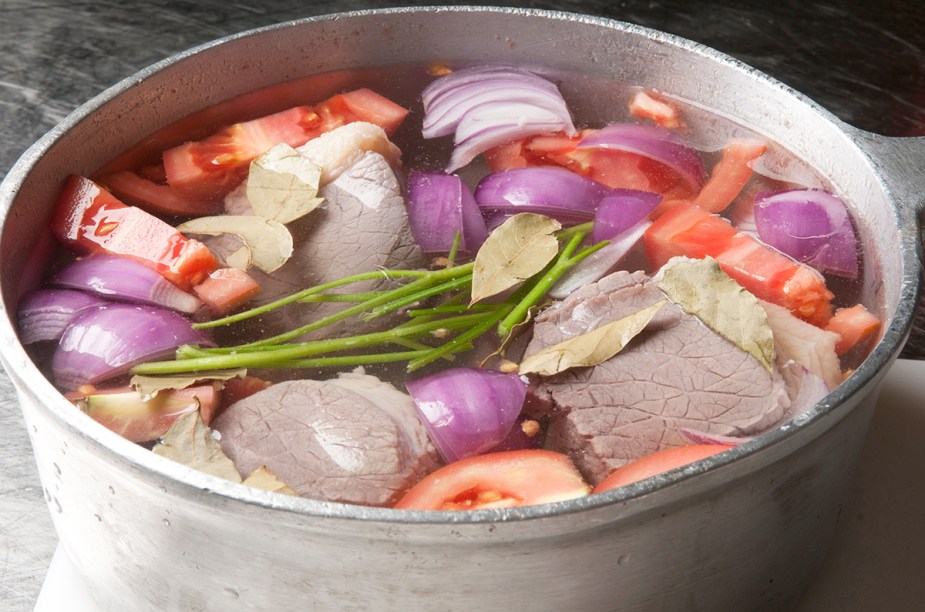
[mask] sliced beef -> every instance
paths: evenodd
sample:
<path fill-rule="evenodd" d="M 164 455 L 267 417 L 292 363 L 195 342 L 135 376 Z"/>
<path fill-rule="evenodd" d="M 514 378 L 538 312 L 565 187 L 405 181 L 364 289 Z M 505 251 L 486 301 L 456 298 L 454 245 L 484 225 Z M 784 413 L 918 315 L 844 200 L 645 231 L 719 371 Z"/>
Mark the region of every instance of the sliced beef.
<path fill-rule="evenodd" d="M 393 504 L 407 488 L 438 466 L 437 454 L 415 412 L 409 396 L 374 377 L 353 372 L 331 380 L 293 380 L 279 383 L 235 403 L 213 421 L 212 427 L 220 432 L 223 449 L 243 474 L 264 466 L 301 495 L 315 499 L 363 505 L 386 506 Z"/>
<path fill-rule="evenodd" d="M 533 415 L 550 418 L 547 444 L 572 456 L 586 477 L 594 484 L 625 463 L 664 448 L 690 443 L 678 430 L 686 428 L 723 435 L 753 435 L 781 421 L 790 405 L 790 393 L 779 373 L 769 373 L 756 359 L 744 352 L 669 301 L 644 331 L 620 353 L 596 367 L 576 368 L 548 378 L 533 381 L 527 408 Z M 527 355 L 631 314 L 666 297 L 644 273 L 618 272 L 580 289 L 537 316 Z"/>
<path fill-rule="evenodd" d="M 368 152 L 333 181 L 322 188 L 323 204 L 307 216 L 289 225 L 294 237 L 295 250 L 291 260 L 269 275 L 254 269 L 249 271 L 262 287 L 254 305 L 267 303 L 299 290 L 354 274 L 385 268 L 420 268 L 425 260 L 411 234 L 400 184 L 388 161 L 378 153 Z M 285 332 L 350 306 L 342 303 L 294 303 L 268 313 L 259 320 L 259 335 L 264 336 Z M 306 335 L 302 339 L 314 339 L 356 334 L 383 328 L 389 322 L 377 319 L 367 323 L 352 318 Z M 226 210 L 234 214 L 248 214 L 250 208 L 243 190 L 237 190 L 226 201 Z M 392 285 L 387 280 L 375 280 L 349 285 L 337 291 L 345 293 L 357 293 L 378 290 Z"/>

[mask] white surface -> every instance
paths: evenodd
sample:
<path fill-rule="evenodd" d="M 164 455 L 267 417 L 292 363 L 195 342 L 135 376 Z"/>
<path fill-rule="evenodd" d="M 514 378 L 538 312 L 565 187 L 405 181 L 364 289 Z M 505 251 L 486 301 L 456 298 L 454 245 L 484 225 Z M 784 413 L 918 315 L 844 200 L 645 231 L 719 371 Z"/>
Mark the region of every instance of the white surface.
<path fill-rule="evenodd" d="M 925 361 L 900 360 L 888 372 L 851 494 L 841 514 L 838 535 L 830 555 L 817 578 L 792 612 L 911 612 L 923 609 L 925 600 Z M 59 545 L 50 566 L 34 612 L 98 612 L 75 567 Z"/>

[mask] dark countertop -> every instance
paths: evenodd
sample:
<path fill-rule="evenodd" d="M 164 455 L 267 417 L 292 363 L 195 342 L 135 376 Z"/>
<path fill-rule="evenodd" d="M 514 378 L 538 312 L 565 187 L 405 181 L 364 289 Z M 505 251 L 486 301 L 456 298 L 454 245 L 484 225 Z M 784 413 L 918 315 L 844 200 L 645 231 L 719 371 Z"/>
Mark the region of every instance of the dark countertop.
<path fill-rule="evenodd" d="M 686 37 L 728 53 L 794 87 L 854 126 L 892 136 L 925 134 L 925 3 L 912 0 L 853 1 L 751 0 L 716 2 L 704 0 L 589 0 L 583 1 L 478 3 L 584 12 L 634 23 Z M 85 100 L 146 65 L 178 51 L 241 30 L 307 16 L 343 10 L 412 4 L 407 2 L 337 1 L 263 1 L 165 0 L 72 3 L 67 0 L 0 0 L 0 173 L 3 177 L 25 148 Z M 22 419 L 8 378 L 0 373 L 0 513 L 0 609 L 32 610 L 56 542 L 42 497 Z M 891 431 L 878 413 L 865 458 L 890 447 L 889 438 L 877 432 Z M 883 587 L 905 589 L 921 601 L 924 585 L 906 581 L 900 585 L 887 583 Z M 843 564 L 852 551 L 836 547 L 833 565 Z M 903 355 L 920 357 L 925 343 L 917 341 Z M 859 609 L 843 599 L 838 609 Z"/>

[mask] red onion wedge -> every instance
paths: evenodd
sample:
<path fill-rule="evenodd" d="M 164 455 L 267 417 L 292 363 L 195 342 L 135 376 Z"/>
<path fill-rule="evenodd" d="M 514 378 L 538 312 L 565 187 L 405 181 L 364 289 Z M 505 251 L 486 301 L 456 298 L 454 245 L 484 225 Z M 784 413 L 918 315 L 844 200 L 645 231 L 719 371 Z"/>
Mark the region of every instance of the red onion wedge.
<path fill-rule="evenodd" d="M 483 213 L 490 218 L 500 214 L 507 215 L 528 212 L 549 216 L 565 224 L 583 222 L 592 220 L 599 203 L 611 191 L 606 185 L 559 167 L 543 166 L 510 169 L 489 174 L 481 180 L 475 191 L 475 199 Z"/>
<path fill-rule="evenodd" d="M 759 236 L 766 243 L 796 260 L 811 266 L 820 271 L 852 279 L 857 278 L 858 272 L 857 239 L 846 206 L 842 200 L 827 191 L 819 189 L 798 189 L 772 193 L 764 193 L 756 196 L 754 208 L 755 222 Z"/>
<path fill-rule="evenodd" d="M 201 302 L 198 298 L 180 289 L 155 271 L 133 259 L 104 253 L 100 253 L 77 259 L 56 273 L 51 282 L 57 286 L 92 292 L 114 300 L 156 305 L 186 313 L 194 313 L 200 308 Z"/>
<path fill-rule="evenodd" d="M 455 71 L 434 81 L 422 93 L 424 112 L 422 135 L 427 139 L 454 133 L 455 147 L 446 171 L 450 173 L 466 165 L 479 154 L 496 146 L 537 134 L 563 131 L 571 135 L 576 132 L 567 106 L 556 86 L 549 81 L 529 71 L 517 68 L 482 66 Z"/>
<path fill-rule="evenodd" d="M 594 222 L 590 240 L 595 243 L 606 240 L 610 240 L 632 228 L 647 218 L 663 199 L 661 195 L 655 193 L 625 189 L 613 189 L 600 201 L 594 216 Z"/>
<path fill-rule="evenodd" d="M 152 306 L 112 303 L 83 313 L 66 329 L 52 358 L 52 373 L 57 384 L 67 390 L 73 390 L 85 384 L 94 384 L 127 373 L 130 368 L 143 361 L 159 359 L 169 356 L 182 344 L 211 345 L 201 333 L 193 329 L 187 319 L 173 311 Z"/>
<path fill-rule="evenodd" d="M 432 440 L 446 462 L 451 462 L 488 451 L 507 438 L 520 414 L 526 394 L 526 385 L 518 375 L 476 368 L 454 368 L 407 382 L 406 387 L 412 398 L 419 415 Z"/>
<path fill-rule="evenodd" d="M 464 253 L 474 254 L 488 236 L 485 222 L 470 190 L 458 176 L 414 170 L 408 174 L 406 207 L 412 232 L 419 246 L 425 253 L 446 253 L 450 251 L 457 233 L 461 236 L 459 250 Z"/>
<path fill-rule="evenodd" d="M 107 304 L 107 300 L 85 292 L 68 289 L 39 289 L 25 295 L 19 303 L 18 317 L 20 340 L 25 345 L 41 341 L 58 340 L 73 320 L 86 310 Z"/>
<path fill-rule="evenodd" d="M 579 142 L 577 148 L 597 148 L 624 151 L 638 154 L 647 157 L 668 167 L 678 175 L 692 193 L 699 193 L 704 181 L 704 171 L 702 161 L 698 152 L 687 144 L 673 132 L 659 127 L 627 123 L 609 125 L 588 135 Z"/>

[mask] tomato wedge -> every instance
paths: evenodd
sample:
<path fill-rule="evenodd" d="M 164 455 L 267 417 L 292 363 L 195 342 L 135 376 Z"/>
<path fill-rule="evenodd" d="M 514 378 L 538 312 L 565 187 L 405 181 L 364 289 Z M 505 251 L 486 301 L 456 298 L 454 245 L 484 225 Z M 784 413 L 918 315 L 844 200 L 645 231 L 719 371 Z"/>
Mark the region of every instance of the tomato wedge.
<path fill-rule="evenodd" d="M 225 267 L 213 271 L 200 283 L 193 288 L 194 292 L 200 299 L 214 314 L 225 315 L 248 301 L 260 292 L 261 286 L 246 271 L 231 267 Z"/>
<path fill-rule="evenodd" d="M 682 126 L 677 107 L 660 98 L 652 92 L 640 90 L 632 98 L 629 105 L 629 111 L 634 117 L 651 120 L 658 126 L 668 129 L 674 129 Z"/>
<path fill-rule="evenodd" d="M 447 465 L 428 475 L 409 490 L 396 504 L 394 508 L 430 510 L 468 510 L 513 507 L 547 503 L 585 496 L 591 491 L 569 458 L 562 454 L 547 450 L 532 449 L 489 453 L 460 460 Z"/>
<path fill-rule="evenodd" d="M 185 197 L 178 193 L 169 185 L 152 181 L 132 171 L 119 171 L 100 178 L 99 182 L 124 202 L 154 213 L 181 216 L 199 216 L 216 214 L 222 211 L 221 202 L 213 199 L 203 200 Z"/>
<path fill-rule="evenodd" d="M 693 196 L 678 175 L 665 165 L 639 154 L 622 151 L 602 149 L 577 149 L 579 142 L 595 130 L 585 130 L 571 137 L 561 133 L 537 135 L 491 149 L 485 154 L 489 167 L 493 171 L 532 166 L 557 165 L 611 187 L 654 192 L 673 199 Z"/>
<path fill-rule="evenodd" d="M 746 289 L 758 297 L 788 309 L 794 316 L 820 327 L 824 326 L 831 316 L 833 295 L 827 288 L 824 277 L 812 268 L 797 262 L 748 234 L 739 232 L 725 219 L 690 203 L 679 202 L 652 223 L 644 235 L 643 240 L 647 256 L 654 267 L 661 267 L 673 256 L 684 256 L 697 259 L 709 256 L 714 257 L 727 274 Z"/>
<path fill-rule="evenodd" d="M 219 267 L 219 263 L 203 243 L 185 237 L 169 224 L 138 208 L 126 205 L 91 180 L 72 174 L 65 183 L 52 216 L 51 225 L 52 232 L 63 243 L 82 253 L 102 252 L 131 257 L 157 271 L 169 280 L 185 290 L 202 281 L 211 272 Z"/>
<path fill-rule="evenodd" d="M 836 333 L 839 337 L 835 347 L 836 354 L 843 355 L 857 346 L 863 346 L 869 343 L 876 335 L 880 328 L 881 323 L 878 317 L 871 313 L 860 303 L 852 307 L 837 309 L 825 329 Z"/>
<path fill-rule="evenodd" d="M 241 182 L 246 174 L 250 162 L 281 142 L 296 148 L 325 132 L 350 122 L 363 121 L 379 125 L 389 134 L 394 132 L 408 113 L 406 109 L 368 89 L 361 89 L 333 96 L 316 106 L 299 106 L 252 120 L 233 124 L 202 140 L 183 144 L 163 152 L 164 168 L 168 184 L 182 197 L 205 201 L 219 200 Z"/>
<path fill-rule="evenodd" d="M 748 182 L 752 175 L 751 163 L 763 155 L 767 148 L 764 142 L 753 140 L 734 140 L 725 147 L 721 159 L 714 167 L 708 180 L 694 200 L 694 203 L 710 212 L 720 212 L 730 205 Z"/>
<path fill-rule="evenodd" d="M 627 485 L 656 475 L 703 459 L 734 447 L 722 444 L 697 444 L 664 449 L 629 463 L 617 469 L 595 486 L 592 492 L 597 493 Z"/>

